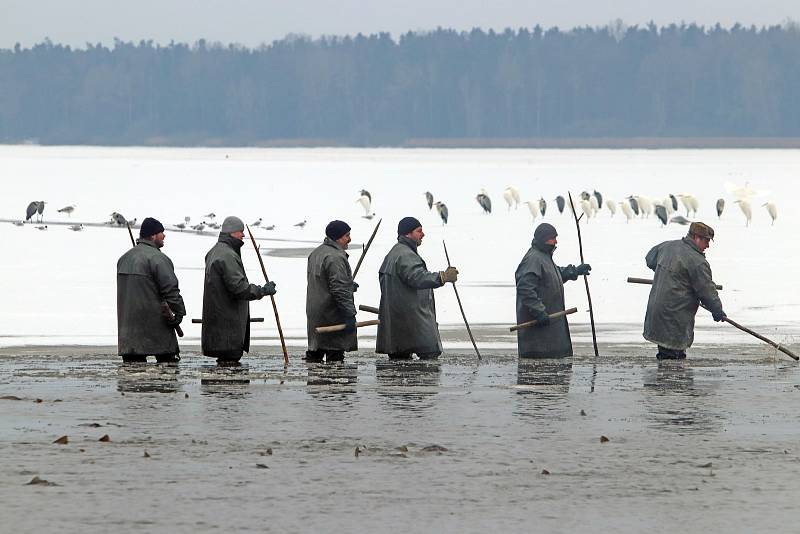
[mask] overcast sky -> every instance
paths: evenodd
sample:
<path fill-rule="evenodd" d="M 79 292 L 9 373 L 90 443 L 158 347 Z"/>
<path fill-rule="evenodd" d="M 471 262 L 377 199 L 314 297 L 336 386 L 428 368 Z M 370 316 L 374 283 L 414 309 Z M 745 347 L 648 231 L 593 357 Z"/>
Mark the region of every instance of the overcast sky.
<path fill-rule="evenodd" d="M 86 42 L 112 43 L 114 36 L 124 40 L 152 39 L 163 44 L 172 40 L 191 43 L 200 38 L 227 43 L 232 42 L 252 46 L 284 37 L 288 33 L 339 35 L 388 31 L 394 36 L 405 31 L 434 29 L 438 26 L 460 29 L 535 26 L 570 28 L 579 25 L 603 25 L 618 18 L 631 25 L 655 21 L 658 25 L 683 21 L 712 25 L 718 22 L 728 27 L 734 23 L 762 25 L 779 24 L 788 19 L 800 21 L 800 0 L 157 0 L 0 0 L 0 48 L 11 48 L 17 41 L 27 47 L 48 37 L 54 42 L 83 47 Z"/>

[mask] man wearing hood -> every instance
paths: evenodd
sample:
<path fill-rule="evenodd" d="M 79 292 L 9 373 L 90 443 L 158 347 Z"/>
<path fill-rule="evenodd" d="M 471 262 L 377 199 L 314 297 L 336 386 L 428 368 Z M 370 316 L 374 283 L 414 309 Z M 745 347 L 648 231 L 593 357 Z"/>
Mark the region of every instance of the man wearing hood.
<path fill-rule="evenodd" d="M 454 266 L 439 272 L 430 272 L 417 251 L 424 236 L 421 223 L 413 217 L 405 217 L 398 224 L 398 241 L 386 256 L 379 270 L 381 297 L 379 311 L 380 323 L 377 331 L 376 352 L 390 355 L 389 359 L 411 359 L 414 353 L 421 359 L 435 359 L 442 353 L 442 347 L 436 317 L 433 289 L 441 287 L 448 282 L 456 282 L 458 273 Z"/>
<path fill-rule="evenodd" d="M 164 245 L 164 227 L 158 220 L 148 217 L 142 223 L 137 244 L 123 255 L 117 262 L 117 306 L 118 328 L 118 351 L 124 362 L 145 362 L 148 355 L 155 356 L 159 363 L 177 362 L 179 358 L 179 348 L 175 330 L 186 313 L 172 261 L 160 250 Z"/>
<path fill-rule="evenodd" d="M 307 296 L 306 303 L 308 350 L 306 354 L 306 362 L 321 362 L 324 356 L 327 362 L 344 361 L 344 352 L 357 350 L 356 319 L 356 308 L 354 302 L 354 292 L 357 286 L 354 282 L 346 250 L 351 240 L 349 224 L 335 219 L 326 226 L 326 238 L 309 256 L 307 266 Z M 344 323 L 347 327 L 344 331 L 322 334 L 316 334 L 315 327 Z"/>
<path fill-rule="evenodd" d="M 249 315 L 249 301 L 256 300 L 276 293 L 274 281 L 261 286 L 250 284 L 247 278 L 241 257 L 245 227 L 241 219 L 230 215 L 223 221 L 218 241 L 207 254 L 205 258 L 205 273 L 203 303 L 203 318 L 201 338 L 202 351 L 205 356 L 217 358 L 219 363 L 238 362 L 245 351 L 249 353 L 250 338 Z"/>
<path fill-rule="evenodd" d="M 711 312 L 714 321 L 723 321 L 726 317 L 712 277 L 710 266 L 704 254 L 714 236 L 714 230 L 701 222 L 693 222 L 690 226 L 687 236 L 679 240 L 666 241 L 652 248 L 646 256 L 646 264 L 655 274 L 649 297 L 642 337 L 658 345 L 657 359 L 686 359 L 685 350 L 693 344 L 695 316 L 701 303 Z"/>
<path fill-rule="evenodd" d="M 542 223 L 535 230 L 532 245 L 523 258 L 515 273 L 516 287 L 516 315 L 518 324 L 536 320 L 537 325 L 518 330 L 518 349 L 520 358 L 559 358 L 573 355 L 569 328 L 566 316 L 550 321 L 549 314 L 565 310 L 563 285 L 565 281 L 575 280 L 582 275 L 589 275 L 592 266 L 585 264 L 557 267 L 552 257 L 557 244 L 557 230 L 549 223 Z"/>

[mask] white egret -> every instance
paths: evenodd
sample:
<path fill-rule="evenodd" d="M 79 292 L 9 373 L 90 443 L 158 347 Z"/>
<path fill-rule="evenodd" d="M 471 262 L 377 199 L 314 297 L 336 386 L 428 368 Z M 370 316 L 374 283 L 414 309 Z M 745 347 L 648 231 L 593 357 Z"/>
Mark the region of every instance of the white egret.
<path fill-rule="evenodd" d="M 748 200 L 737 200 L 736 202 L 739 206 L 742 212 L 746 218 L 746 226 L 749 226 L 752 218 L 752 211 L 750 203 Z"/>
<path fill-rule="evenodd" d="M 606 208 L 610 211 L 612 218 L 616 213 L 616 203 L 610 199 L 606 199 L 605 204 Z"/>
<path fill-rule="evenodd" d="M 532 217 L 532 220 L 535 221 L 540 212 L 539 201 L 535 200 L 533 201 L 526 201 L 523 203 L 527 205 Z"/>
<path fill-rule="evenodd" d="M 772 220 L 772 225 L 774 225 L 774 223 L 777 217 L 777 206 L 772 202 L 768 202 L 762 205 L 765 207 L 770 216 Z"/>
<path fill-rule="evenodd" d="M 623 214 L 624 214 L 626 218 L 626 222 L 629 222 L 634 216 L 633 211 L 629 202 L 622 201 L 624 202 L 619 202 L 619 205 Z"/>

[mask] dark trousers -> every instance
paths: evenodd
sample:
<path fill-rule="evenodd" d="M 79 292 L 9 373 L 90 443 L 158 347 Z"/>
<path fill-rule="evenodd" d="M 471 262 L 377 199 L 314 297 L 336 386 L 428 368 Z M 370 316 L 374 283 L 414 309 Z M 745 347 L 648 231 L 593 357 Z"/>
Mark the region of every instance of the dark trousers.
<path fill-rule="evenodd" d="M 327 362 L 344 361 L 344 351 L 334 350 L 326 350 L 307 350 L 305 358 L 306 362 L 322 362 L 324 356 Z"/>
<path fill-rule="evenodd" d="M 176 363 L 180 361 L 180 356 L 177 354 L 167 354 L 163 355 L 155 355 L 156 361 L 159 363 Z M 147 356 L 143 355 L 122 355 L 123 363 L 147 363 Z"/>
<path fill-rule="evenodd" d="M 671 359 L 669 360 L 686 359 L 686 353 L 684 350 L 672 349 L 667 348 L 659 345 L 658 348 L 657 359 L 662 360 Z"/>

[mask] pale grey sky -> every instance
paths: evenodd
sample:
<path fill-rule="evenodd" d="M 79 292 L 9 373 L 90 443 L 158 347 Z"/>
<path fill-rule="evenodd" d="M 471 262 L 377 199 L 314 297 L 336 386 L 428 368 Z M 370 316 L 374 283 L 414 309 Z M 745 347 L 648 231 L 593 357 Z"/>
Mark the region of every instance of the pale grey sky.
<path fill-rule="evenodd" d="M 578 25 L 603 25 L 619 17 L 628 24 L 643 24 L 651 20 L 659 24 L 684 21 L 710 25 L 719 22 L 727 27 L 737 22 L 758 25 L 780 24 L 787 19 L 800 20 L 800 0 L 349 0 L 0 0 L 0 48 L 10 48 L 18 41 L 26 47 L 49 37 L 52 41 L 82 47 L 87 42 L 111 43 L 114 37 L 126 40 L 152 39 L 163 44 L 172 40 L 191 43 L 200 38 L 227 43 L 233 42 L 253 46 L 281 38 L 289 33 L 301 33 L 309 35 L 371 33 L 388 30 L 394 36 L 408 30 L 426 30 L 442 26 L 462 30 L 478 26 L 484 29 L 541 25 L 568 28 Z"/>

